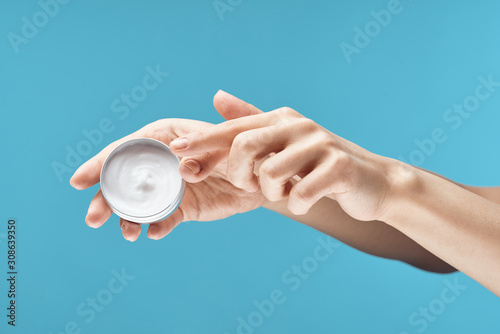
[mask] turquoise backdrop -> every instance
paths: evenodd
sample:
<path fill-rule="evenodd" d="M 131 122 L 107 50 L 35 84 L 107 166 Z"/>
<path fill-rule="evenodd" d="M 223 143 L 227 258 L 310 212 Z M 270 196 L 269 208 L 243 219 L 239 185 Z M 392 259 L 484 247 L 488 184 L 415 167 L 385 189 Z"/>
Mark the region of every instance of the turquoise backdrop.
<path fill-rule="evenodd" d="M 460 182 L 478 185 L 500 185 L 500 86 L 500 1 L 367 0 L 363 1 L 249 0 L 134 1 L 0 0 L 0 127 L 1 144 L 0 189 L 0 333 L 221 333 L 382 333 L 386 334 L 443 333 L 500 333 L 500 299 L 462 273 L 443 276 L 424 272 L 399 262 L 376 258 L 336 242 L 326 260 L 313 267 L 310 260 L 317 246 L 327 242 L 319 232 L 263 209 L 210 223 L 185 223 L 160 242 L 142 236 L 135 244 L 122 239 L 116 215 L 98 231 L 83 223 L 88 204 L 98 187 L 78 193 L 68 182 L 75 167 L 109 143 L 159 118 L 177 117 L 219 122 L 223 120 L 212 107 L 212 98 L 218 89 L 227 90 L 266 111 L 289 105 L 334 132 L 374 152 L 414 163 Z M 16 327 L 8 325 L 7 227 L 9 217 L 17 220 Z M 148 72 L 160 72 L 150 90 L 140 88 Z M 309 276 L 300 277 L 290 271 L 293 265 L 309 265 Z M 87 138 L 97 128 L 101 135 Z M 460 114 L 454 105 L 465 104 Z M 126 102 L 126 94 L 136 99 Z"/>

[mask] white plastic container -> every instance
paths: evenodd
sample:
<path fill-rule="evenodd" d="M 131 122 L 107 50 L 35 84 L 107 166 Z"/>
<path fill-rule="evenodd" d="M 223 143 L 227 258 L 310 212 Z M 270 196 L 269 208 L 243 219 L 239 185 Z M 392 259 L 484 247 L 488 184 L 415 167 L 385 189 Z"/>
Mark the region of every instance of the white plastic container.
<path fill-rule="evenodd" d="M 137 138 L 124 142 L 112 151 L 103 164 L 100 176 L 101 189 L 103 196 L 113 211 L 120 217 L 129 221 L 144 224 L 154 223 L 164 219 L 174 212 L 180 204 L 184 195 L 185 187 L 185 182 L 179 174 L 179 159 L 170 150 L 168 146 L 161 142 L 150 138 Z"/>

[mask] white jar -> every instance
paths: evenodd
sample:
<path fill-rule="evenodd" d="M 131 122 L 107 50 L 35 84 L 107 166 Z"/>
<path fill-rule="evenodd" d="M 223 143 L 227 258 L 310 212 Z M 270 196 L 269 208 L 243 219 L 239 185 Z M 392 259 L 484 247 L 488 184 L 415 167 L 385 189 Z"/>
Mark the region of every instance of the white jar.
<path fill-rule="evenodd" d="M 185 189 L 185 182 L 179 174 L 179 159 L 170 150 L 168 146 L 161 142 L 150 138 L 137 138 L 124 142 L 112 151 L 103 164 L 100 177 L 100 185 L 103 196 L 113 211 L 120 217 L 129 221 L 144 224 L 154 223 L 164 219 L 174 212 L 181 203 Z"/>

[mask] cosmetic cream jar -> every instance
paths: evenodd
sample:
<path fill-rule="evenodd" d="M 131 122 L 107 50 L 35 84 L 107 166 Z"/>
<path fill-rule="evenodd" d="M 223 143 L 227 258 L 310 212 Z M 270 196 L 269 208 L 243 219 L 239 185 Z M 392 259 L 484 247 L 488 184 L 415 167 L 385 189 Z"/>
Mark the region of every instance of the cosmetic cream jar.
<path fill-rule="evenodd" d="M 180 204 L 184 195 L 185 187 L 185 182 L 179 174 L 179 159 L 170 150 L 168 146 L 157 140 L 146 138 L 137 138 L 124 142 L 112 151 L 105 161 L 101 169 L 100 180 L 101 191 L 104 198 L 111 208 L 119 217 L 132 222 L 146 224 L 157 222 L 164 219 L 174 212 Z"/>

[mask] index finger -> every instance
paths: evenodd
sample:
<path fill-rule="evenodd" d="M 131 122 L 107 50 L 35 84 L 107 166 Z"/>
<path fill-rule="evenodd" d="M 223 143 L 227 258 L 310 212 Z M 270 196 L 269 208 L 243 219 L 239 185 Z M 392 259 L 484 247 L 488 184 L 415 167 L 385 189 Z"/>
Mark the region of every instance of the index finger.
<path fill-rule="evenodd" d="M 169 145 L 174 154 L 182 157 L 200 154 L 207 152 L 231 148 L 232 143 L 237 135 L 243 132 L 272 125 L 276 118 L 276 114 L 271 112 L 246 116 L 224 122 L 210 127 L 204 130 L 187 134 L 172 141 Z"/>

